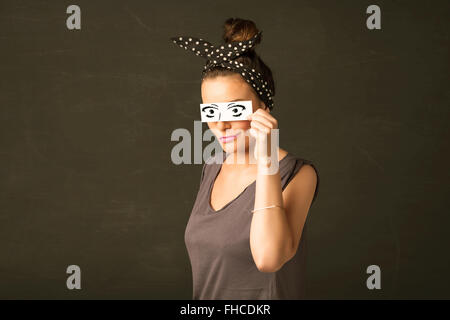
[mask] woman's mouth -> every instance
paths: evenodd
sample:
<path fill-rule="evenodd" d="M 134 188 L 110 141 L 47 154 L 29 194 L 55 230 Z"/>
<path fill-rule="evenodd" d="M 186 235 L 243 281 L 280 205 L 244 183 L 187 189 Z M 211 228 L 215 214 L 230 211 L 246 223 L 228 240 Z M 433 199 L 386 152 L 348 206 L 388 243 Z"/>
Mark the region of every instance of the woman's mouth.
<path fill-rule="evenodd" d="M 223 136 L 219 138 L 221 142 L 226 143 L 233 141 L 240 133 L 238 133 L 234 135 Z"/>

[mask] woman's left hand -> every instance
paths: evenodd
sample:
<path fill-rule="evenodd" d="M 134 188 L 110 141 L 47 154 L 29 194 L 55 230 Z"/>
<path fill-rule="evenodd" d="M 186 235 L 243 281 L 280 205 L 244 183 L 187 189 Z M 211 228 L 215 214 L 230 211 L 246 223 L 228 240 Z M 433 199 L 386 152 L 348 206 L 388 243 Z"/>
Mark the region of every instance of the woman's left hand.
<path fill-rule="evenodd" d="M 250 134 L 256 139 L 256 143 L 254 153 L 255 158 L 257 159 L 258 165 L 268 165 L 268 160 L 271 156 L 272 145 L 275 141 L 271 141 L 272 133 L 274 129 L 278 130 L 278 123 L 276 119 L 267 111 L 259 107 L 253 114 L 247 116 L 247 120 L 251 120 L 250 127 L 251 125 Z M 275 153 L 275 159 L 278 159 L 278 155 Z M 276 146 L 275 151 L 278 152 L 278 146 Z"/>

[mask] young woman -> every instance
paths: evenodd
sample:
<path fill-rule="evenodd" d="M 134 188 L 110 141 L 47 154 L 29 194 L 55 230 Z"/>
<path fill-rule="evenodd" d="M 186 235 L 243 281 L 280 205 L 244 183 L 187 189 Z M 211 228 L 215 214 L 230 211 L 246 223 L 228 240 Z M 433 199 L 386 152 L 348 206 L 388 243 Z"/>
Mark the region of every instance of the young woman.
<path fill-rule="evenodd" d="M 271 113 L 272 101 L 247 79 L 242 74 L 225 65 L 217 65 L 207 69 L 202 75 L 201 92 L 203 103 L 241 101 L 252 100 L 253 112 L 246 120 L 208 122 L 209 127 L 220 142 L 223 149 L 223 163 L 207 163 L 203 166 L 198 193 L 185 232 L 185 241 L 192 267 L 193 283 L 193 299 L 304 299 L 305 279 L 305 223 L 309 209 L 316 197 L 318 189 L 318 173 L 312 162 L 295 156 L 287 151 L 277 147 L 278 168 L 275 173 L 269 174 L 265 170 L 269 164 L 251 148 L 250 137 L 254 138 L 257 146 L 271 142 L 271 131 L 278 128 L 277 120 Z M 229 18 L 225 23 L 224 40 L 226 44 L 241 45 L 259 33 L 253 21 Z M 262 75 L 262 86 L 273 96 L 275 89 L 271 71 L 254 51 L 247 48 L 234 61 Z M 236 133 L 248 131 L 252 134 L 245 137 L 245 150 L 238 149 Z M 239 162 L 237 156 L 238 152 L 243 152 L 245 163 Z"/>

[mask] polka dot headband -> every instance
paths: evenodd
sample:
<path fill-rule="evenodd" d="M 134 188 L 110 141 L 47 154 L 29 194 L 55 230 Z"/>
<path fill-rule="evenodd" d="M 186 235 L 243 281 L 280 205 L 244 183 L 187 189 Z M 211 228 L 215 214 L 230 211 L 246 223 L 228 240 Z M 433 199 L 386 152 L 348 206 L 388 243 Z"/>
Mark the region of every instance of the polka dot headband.
<path fill-rule="evenodd" d="M 207 60 L 202 72 L 202 75 L 216 66 L 221 66 L 239 73 L 253 88 L 260 98 L 271 111 L 273 108 L 273 93 L 268 84 L 263 78 L 261 73 L 254 69 L 249 67 L 242 63 L 235 61 L 240 55 L 250 50 L 260 38 L 262 32 L 260 31 L 250 39 L 245 41 L 236 41 L 218 46 L 214 46 L 209 42 L 200 38 L 188 36 L 181 36 L 169 38 L 173 43 L 202 57 Z"/>

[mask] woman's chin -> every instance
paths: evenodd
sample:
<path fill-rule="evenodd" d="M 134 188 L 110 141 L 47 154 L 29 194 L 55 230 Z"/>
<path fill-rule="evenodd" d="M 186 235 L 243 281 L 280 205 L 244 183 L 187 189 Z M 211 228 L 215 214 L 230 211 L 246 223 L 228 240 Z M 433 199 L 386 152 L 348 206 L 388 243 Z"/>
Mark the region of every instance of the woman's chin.
<path fill-rule="evenodd" d="M 227 153 L 233 153 L 235 152 L 237 148 L 237 147 L 233 145 L 235 144 L 226 143 L 222 143 L 222 149 Z"/>
<path fill-rule="evenodd" d="M 238 151 L 238 145 L 235 141 L 234 143 L 222 143 L 222 149 L 227 153 L 237 153 Z M 248 148 L 245 148 L 245 150 L 246 152 Z"/>

